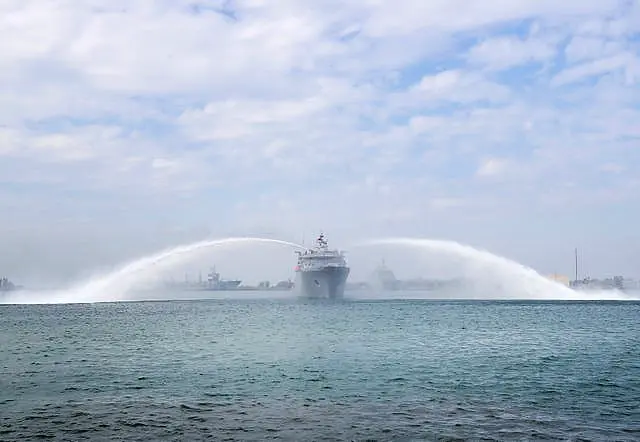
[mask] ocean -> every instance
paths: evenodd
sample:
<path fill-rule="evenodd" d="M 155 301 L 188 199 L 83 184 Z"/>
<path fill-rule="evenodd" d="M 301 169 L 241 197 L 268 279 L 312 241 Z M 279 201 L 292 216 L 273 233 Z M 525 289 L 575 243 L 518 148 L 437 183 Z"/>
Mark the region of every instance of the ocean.
<path fill-rule="evenodd" d="M 436 301 L 432 300 L 328 301 L 222 299 L 212 300 L 40 305 L 0 305 L 0 441 L 40 440 L 261 440 L 321 441 L 328 440 L 444 440 L 562 440 L 625 441 L 640 440 L 640 302 Z"/>

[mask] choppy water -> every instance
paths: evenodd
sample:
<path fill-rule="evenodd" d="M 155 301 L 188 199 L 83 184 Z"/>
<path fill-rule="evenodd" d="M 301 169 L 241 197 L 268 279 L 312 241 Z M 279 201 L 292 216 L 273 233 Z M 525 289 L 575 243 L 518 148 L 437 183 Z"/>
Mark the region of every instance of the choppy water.
<path fill-rule="evenodd" d="M 269 440 L 622 440 L 640 440 L 640 303 L 590 302 L 445 302 L 439 301 L 330 302 L 204 300 L 72 305 L 0 305 L 0 441 L 46 438 L 73 440 Z"/>

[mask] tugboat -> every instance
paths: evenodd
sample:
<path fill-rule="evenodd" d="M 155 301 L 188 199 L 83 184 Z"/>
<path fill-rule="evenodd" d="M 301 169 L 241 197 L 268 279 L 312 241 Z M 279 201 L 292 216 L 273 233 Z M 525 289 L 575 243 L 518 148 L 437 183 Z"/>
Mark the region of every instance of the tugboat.
<path fill-rule="evenodd" d="M 298 256 L 296 270 L 296 280 L 295 287 L 303 298 L 320 298 L 337 299 L 343 297 L 346 282 L 350 271 L 343 252 L 329 249 L 323 233 L 317 238 L 315 247 L 302 251 L 295 251 Z"/>

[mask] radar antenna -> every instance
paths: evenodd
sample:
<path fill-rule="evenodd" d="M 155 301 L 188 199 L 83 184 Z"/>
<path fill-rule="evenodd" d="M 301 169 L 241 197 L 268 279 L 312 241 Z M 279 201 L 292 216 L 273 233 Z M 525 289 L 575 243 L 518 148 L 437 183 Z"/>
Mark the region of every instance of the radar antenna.
<path fill-rule="evenodd" d="M 323 250 L 327 249 L 328 245 L 328 243 L 326 239 L 325 238 L 323 233 L 320 233 L 320 234 L 316 241 L 319 249 L 323 249 Z"/>

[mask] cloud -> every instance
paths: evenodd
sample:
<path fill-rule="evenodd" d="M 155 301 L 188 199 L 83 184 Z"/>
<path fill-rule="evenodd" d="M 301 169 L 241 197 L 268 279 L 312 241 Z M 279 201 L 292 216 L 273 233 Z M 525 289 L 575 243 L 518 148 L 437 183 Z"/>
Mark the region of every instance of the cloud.
<path fill-rule="evenodd" d="M 479 177 L 496 177 L 505 173 L 509 169 L 509 164 L 507 160 L 498 158 L 490 158 L 483 161 L 476 173 Z"/>
<path fill-rule="evenodd" d="M 606 57 L 617 54 L 624 51 L 624 43 L 618 40 L 610 40 L 600 37 L 595 37 L 579 35 L 573 37 L 565 49 L 565 54 L 566 60 L 570 63 L 582 62 Z"/>
<path fill-rule="evenodd" d="M 278 2 L 205 0 L 133 2 L 96 0 L 91 2 L 4 1 L 0 7 L 0 164 L 0 210 L 11 215 L 1 226 L 16 250 L 32 236 L 43 249 L 59 250 L 61 243 L 91 242 L 95 258 L 77 259 L 83 248 L 63 247 L 69 258 L 46 264 L 70 274 L 113 259 L 192 237 L 178 232 L 207 232 L 217 235 L 263 232 L 290 238 L 322 228 L 341 242 L 357 236 L 386 235 L 444 236 L 502 250 L 533 265 L 547 266 L 547 249 L 572 248 L 577 242 L 612 235 L 595 221 L 617 211 L 632 219 L 636 214 L 640 104 L 638 44 L 640 2 L 611 0 L 428 1 Z M 539 246 L 524 255 L 503 241 L 501 225 L 510 225 L 514 238 L 536 229 L 540 212 L 580 221 L 583 233 L 565 226 L 540 230 Z M 44 265 L 35 251 L 15 261 L 9 252 L 0 265 L 18 276 L 36 274 Z M 131 241 L 121 254 L 101 252 L 101 236 Z M 633 227 L 617 225 L 614 235 L 633 234 Z M 57 226 L 55 242 L 45 233 Z"/>
<path fill-rule="evenodd" d="M 247 135 L 260 126 L 271 126 L 277 124 L 287 124 L 306 117 L 311 117 L 322 109 L 326 104 L 320 97 L 305 99 L 301 101 L 292 100 L 280 101 L 227 101 L 210 103 L 200 110 L 190 109 L 180 116 L 179 122 L 185 126 L 185 131 L 198 141 L 236 139 Z"/>
<path fill-rule="evenodd" d="M 505 70 L 514 67 L 531 63 L 541 63 L 553 59 L 557 53 L 557 42 L 539 38 L 532 38 L 525 40 L 515 37 L 499 37 L 486 40 L 473 47 L 469 52 L 468 58 L 469 62 L 475 65 L 484 66 L 490 70 Z"/>
<path fill-rule="evenodd" d="M 628 52 L 618 54 L 592 61 L 586 62 L 562 71 L 553 78 L 551 82 L 553 86 L 558 86 L 565 85 L 593 77 L 622 71 L 626 79 L 630 84 L 634 84 L 639 73 L 638 68 L 640 66 L 638 58 Z"/>

